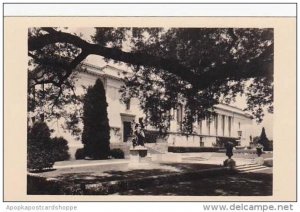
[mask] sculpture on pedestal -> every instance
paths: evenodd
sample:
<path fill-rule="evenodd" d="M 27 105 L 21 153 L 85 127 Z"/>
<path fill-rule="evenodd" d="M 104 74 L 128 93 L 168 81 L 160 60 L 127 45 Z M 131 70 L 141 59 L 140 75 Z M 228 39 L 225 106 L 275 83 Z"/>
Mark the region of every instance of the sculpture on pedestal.
<path fill-rule="evenodd" d="M 228 156 L 228 160 L 229 158 L 230 160 L 233 155 L 233 144 L 231 142 L 227 142 L 225 146 L 226 150 L 226 156 Z"/>
<path fill-rule="evenodd" d="M 259 144 L 258 144 L 256 148 L 256 152 L 258 157 L 256 158 L 255 159 L 255 163 L 261 165 L 265 164 L 264 163 L 264 158 L 261 156 L 263 152 L 263 147 L 264 149 L 263 145 Z"/>
<path fill-rule="evenodd" d="M 130 148 L 130 158 L 132 163 L 140 163 L 140 159 L 147 156 L 147 149 L 144 145 L 145 139 L 144 125 L 142 121 L 142 118 L 139 118 L 139 123 L 133 123 L 134 127 L 134 131 L 133 133 L 134 137 L 132 141 L 132 148 Z"/>
<path fill-rule="evenodd" d="M 136 123 L 134 129 L 135 127 L 134 132 L 134 138 L 132 144 L 133 142 L 133 148 L 135 148 L 135 146 L 144 146 L 145 137 L 144 126 L 143 121 L 142 123 L 142 118 L 139 118 L 139 123 Z"/>
<path fill-rule="evenodd" d="M 228 141 L 225 145 L 226 151 L 226 156 L 229 158 L 225 160 L 223 164 L 225 167 L 234 168 L 236 165 L 235 161 L 232 159 L 231 158 L 233 155 L 233 143 L 229 142 Z"/>
<path fill-rule="evenodd" d="M 259 157 L 260 157 L 262 153 L 263 145 L 259 144 L 258 144 L 256 148 L 257 151 L 256 152 L 258 156 Z"/>

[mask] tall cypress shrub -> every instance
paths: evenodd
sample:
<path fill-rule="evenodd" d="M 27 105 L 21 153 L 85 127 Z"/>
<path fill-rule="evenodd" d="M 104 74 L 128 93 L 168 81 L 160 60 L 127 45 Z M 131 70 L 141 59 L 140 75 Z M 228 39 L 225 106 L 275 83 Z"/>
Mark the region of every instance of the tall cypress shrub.
<path fill-rule="evenodd" d="M 83 115 L 83 122 L 84 128 L 83 126 L 82 142 L 84 145 L 84 149 L 85 155 L 93 159 L 104 159 L 108 158 L 110 151 L 109 143 L 110 137 L 110 130 L 108 118 L 107 109 L 108 103 L 107 105 L 104 87 L 100 79 L 98 79 L 93 87 L 89 87 L 86 94 L 84 98 Z"/>
<path fill-rule="evenodd" d="M 270 142 L 266 135 L 264 126 L 262 129 L 262 130 L 258 143 L 262 145 L 263 146 L 265 151 L 269 151 L 270 149 Z"/>

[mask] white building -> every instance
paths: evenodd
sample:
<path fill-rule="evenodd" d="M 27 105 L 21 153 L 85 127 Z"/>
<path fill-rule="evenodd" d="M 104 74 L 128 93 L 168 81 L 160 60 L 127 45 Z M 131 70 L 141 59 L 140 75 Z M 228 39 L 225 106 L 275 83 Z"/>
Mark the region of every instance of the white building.
<path fill-rule="evenodd" d="M 219 140 L 232 139 L 239 140 L 241 146 L 248 146 L 250 142 L 252 123 L 252 117 L 239 108 L 223 104 L 215 105 L 215 112 L 218 114 L 210 120 L 204 120 L 194 124 L 194 134 L 187 136 L 182 134 L 180 130 L 180 125 L 183 116 L 184 106 L 173 110 L 171 112 L 173 118 L 171 121 L 169 134 L 164 140 L 170 146 L 211 147 L 216 146 Z M 84 63 L 78 77 L 77 87 L 94 85 L 97 78 L 101 79 L 104 85 L 108 106 L 108 112 L 109 124 L 111 129 L 110 134 L 111 138 L 110 142 L 113 147 L 117 146 L 128 145 L 129 135 L 132 121 L 138 122 L 139 117 L 144 117 L 143 111 L 139 107 L 139 103 L 138 99 L 131 99 L 129 103 L 125 104 L 120 101 L 120 96 L 119 89 L 123 83 L 123 76 L 131 73 L 109 66 L 99 67 Z"/>

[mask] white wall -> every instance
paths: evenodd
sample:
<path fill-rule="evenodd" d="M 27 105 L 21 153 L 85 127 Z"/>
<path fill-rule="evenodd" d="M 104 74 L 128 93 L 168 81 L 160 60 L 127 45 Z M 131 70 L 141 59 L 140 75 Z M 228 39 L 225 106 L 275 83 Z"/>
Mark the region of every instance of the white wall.
<path fill-rule="evenodd" d="M 184 146 L 200 146 L 200 140 L 203 142 L 205 147 L 211 147 L 216 141 L 216 136 L 233 137 L 238 138 L 238 130 L 242 131 L 241 145 L 245 146 L 249 144 L 250 140 L 249 137 L 251 134 L 252 120 L 248 117 L 244 115 L 240 109 L 224 105 L 220 105 L 215 108 L 218 120 L 217 129 L 216 131 L 215 118 L 212 119 L 210 123 L 210 131 L 209 129 L 207 120 L 200 121 L 202 124 L 202 128 L 200 131 L 200 123 L 194 122 L 194 131 L 196 135 L 192 135 L 187 137 L 180 135 L 180 127 L 177 122 L 177 110 L 170 110 L 174 117 L 170 124 L 170 131 L 172 134 L 166 139 L 169 145 Z M 78 74 L 78 79 L 76 83 L 76 90 L 77 94 L 82 94 L 86 91 L 82 90 L 82 85 L 86 87 L 95 85 L 96 79 L 100 78 L 104 85 L 106 92 L 106 97 L 108 105 L 108 114 L 109 124 L 111 128 L 110 134 L 111 138 L 110 143 L 123 143 L 123 121 L 129 121 L 134 120 L 136 123 L 140 117 L 145 117 L 139 106 L 139 99 L 131 99 L 130 108 L 131 109 L 127 110 L 125 104 L 120 101 L 121 94 L 119 92 L 120 87 L 123 85 L 122 78 L 122 70 L 117 69 L 109 66 L 99 69 L 87 66 L 88 72 L 82 72 Z M 69 140 L 71 140 L 70 145 L 79 146 L 80 141 L 73 141 L 69 134 L 64 132 L 59 132 L 60 136 L 66 137 Z M 228 125 L 229 116 L 231 119 L 231 134 L 229 136 Z M 224 134 L 223 135 L 222 122 L 222 115 L 225 116 Z"/>

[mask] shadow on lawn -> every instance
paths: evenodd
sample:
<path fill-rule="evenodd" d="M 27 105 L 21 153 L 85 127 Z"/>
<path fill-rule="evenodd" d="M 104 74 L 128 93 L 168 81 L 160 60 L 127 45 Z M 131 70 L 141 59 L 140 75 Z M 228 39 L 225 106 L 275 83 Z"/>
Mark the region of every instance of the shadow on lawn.
<path fill-rule="evenodd" d="M 237 174 L 229 172 L 224 169 L 217 169 L 221 166 L 183 163 L 179 164 L 166 163 L 162 166 L 176 167 L 177 172 L 172 169 L 143 169 L 124 171 L 119 170 L 100 172 L 93 171 L 79 172 L 78 173 L 62 172 L 58 175 L 46 178 L 42 176 L 28 176 L 27 190 L 28 194 L 61 194 L 70 195 L 74 194 L 85 195 L 105 195 L 109 194 L 126 195 L 169 195 L 192 196 L 265 196 L 272 195 L 272 174 L 258 173 L 249 173 Z M 204 171 L 198 172 L 202 169 Z"/>
<path fill-rule="evenodd" d="M 45 168 L 47 169 L 37 170 L 30 170 L 30 173 L 38 173 L 51 172 L 57 170 L 53 168 Z"/>
<path fill-rule="evenodd" d="M 174 184 L 165 184 L 154 187 L 150 187 L 141 189 L 131 190 L 123 192 L 119 192 L 118 194 L 123 195 L 168 195 L 191 196 L 268 196 L 272 195 L 272 189 L 273 185 L 272 181 L 272 175 L 263 173 L 245 173 L 243 174 L 229 175 L 223 176 L 219 176 L 197 180 L 176 183 Z"/>
<path fill-rule="evenodd" d="M 168 163 L 164 163 L 160 165 L 167 167 L 176 168 L 177 172 L 171 169 L 155 168 L 157 169 L 139 169 L 122 171 L 120 170 L 115 170 L 105 171 L 101 173 L 91 172 L 92 171 L 81 173 L 75 173 L 77 172 L 69 173 L 61 173 L 57 176 L 53 177 L 60 181 L 71 183 L 80 184 L 82 183 L 87 184 L 92 184 L 104 182 L 133 179 L 142 178 L 152 176 L 157 176 L 174 173 L 181 173 L 189 171 L 195 171 L 203 169 L 215 168 L 220 166 L 202 164 L 176 163 L 177 164 Z"/>
<path fill-rule="evenodd" d="M 159 169 L 146 170 L 140 169 L 141 170 L 121 171 L 106 171 L 104 172 L 100 175 L 96 175 L 93 173 L 84 173 L 63 174 L 56 179 L 60 180 L 60 181 L 76 183 L 93 184 L 104 182 L 105 182 L 130 179 L 141 178 L 151 176 L 168 174 L 173 172 L 167 170 Z"/>

